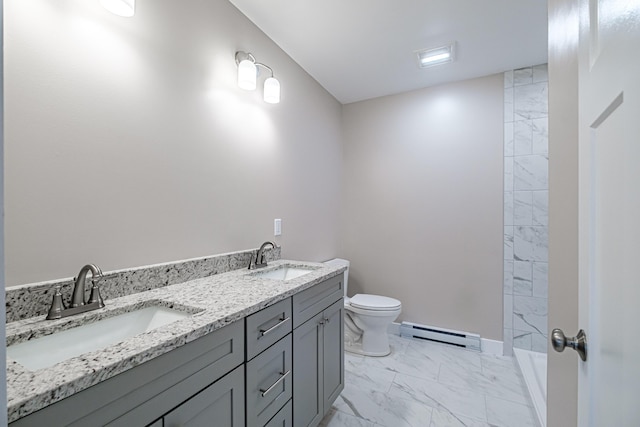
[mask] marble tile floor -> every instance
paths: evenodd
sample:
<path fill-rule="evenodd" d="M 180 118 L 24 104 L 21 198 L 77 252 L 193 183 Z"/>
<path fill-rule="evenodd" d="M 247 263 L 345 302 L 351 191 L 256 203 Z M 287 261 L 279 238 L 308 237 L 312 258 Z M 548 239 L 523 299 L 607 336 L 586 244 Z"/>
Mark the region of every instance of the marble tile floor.
<path fill-rule="evenodd" d="M 382 358 L 371 358 L 345 353 L 345 388 L 321 423 L 321 427 L 488 427 L 538 427 L 538 422 L 524 382 L 514 358 L 489 355 L 452 346 L 391 335 L 392 355 Z"/>

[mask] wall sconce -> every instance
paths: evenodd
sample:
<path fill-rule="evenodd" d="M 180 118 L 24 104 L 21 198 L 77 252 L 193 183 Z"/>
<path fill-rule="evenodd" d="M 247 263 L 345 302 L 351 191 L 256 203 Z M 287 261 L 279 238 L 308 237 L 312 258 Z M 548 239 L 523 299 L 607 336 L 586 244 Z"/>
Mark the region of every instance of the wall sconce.
<path fill-rule="evenodd" d="M 135 12 L 135 0 L 100 0 L 101 5 L 106 9 L 111 12 L 117 15 L 125 17 L 130 17 L 134 16 Z"/>
<path fill-rule="evenodd" d="M 280 102 L 280 83 L 274 76 L 271 68 L 264 64 L 256 62 L 255 58 L 251 53 L 247 53 L 239 50 L 235 55 L 235 60 L 238 67 L 238 86 L 243 89 L 248 90 L 255 90 L 257 85 L 257 77 L 259 73 L 258 67 L 262 67 L 268 70 L 272 75 L 264 81 L 264 93 L 263 98 L 265 102 L 275 104 Z"/>

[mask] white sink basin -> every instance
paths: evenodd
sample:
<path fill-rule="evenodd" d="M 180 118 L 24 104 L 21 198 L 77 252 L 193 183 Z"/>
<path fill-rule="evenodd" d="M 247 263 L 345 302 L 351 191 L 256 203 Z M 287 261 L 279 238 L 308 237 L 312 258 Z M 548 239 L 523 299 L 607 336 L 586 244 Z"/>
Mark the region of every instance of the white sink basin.
<path fill-rule="evenodd" d="M 287 266 L 283 266 L 276 269 L 254 273 L 253 275 L 261 278 L 265 278 L 277 280 L 290 280 L 299 277 L 303 276 L 315 270 L 311 268 L 297 267 Z"/>
<path fill-rule="evenodd" d="M 149 331 L 170 323 L 187 317 L 192 314 L 158 306 L 153 306 L 117 315 L 91 323 L 13 345 L 7 348 L 7 356 L 32 371 L 48 367 L 65 360 L 93 351 L 105 348 L 141 333 Z"/>

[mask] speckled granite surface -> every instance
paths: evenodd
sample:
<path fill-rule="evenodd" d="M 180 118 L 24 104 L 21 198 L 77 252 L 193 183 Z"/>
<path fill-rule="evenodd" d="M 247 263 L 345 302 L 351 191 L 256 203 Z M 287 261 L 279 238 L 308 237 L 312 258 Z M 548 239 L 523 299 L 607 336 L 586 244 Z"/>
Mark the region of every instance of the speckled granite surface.
<path fill-rule="evenodd" d="M 334 268 L 318 263 L 279 260 L 271 263 L 264 271 L 287 265 L 305 266 L 314 270 L 306 275 L 286 281 L 261 278 L 244 268 L 237 270 L 107 300 L 105 309 L 54 321 L 46 321 L 43 316 L 7 323 L 7 342 L 16 343 L 58 330 L 65 329 L 112 315 L 155 304 L 176 308 L 195 314 L 151 331 L 133 337 L 106 349 L 90 352 L 57 364 L 52 367 L 31 372 L 13 360 L 7 359 L 8 422 L 13 421 L 176 348 L 327 279 L 341 273 L 345 268 Z"/>
<path fill-rule="evenodd" d="M 194 279 L 212 276 L 241 268 L 246 268 L 252 255 L 256 253 L 255 249 L 165 263 L 107 272 L 99 283 L 101 295 L 105 301 L 110 299 L 184 282 Z M 62 286 L 62 292 L 65 297 L 70 296 L 73 288 L 73 278 L 62 279 L 6 288 L 6 322 L 12 322 L 18 320 L 46 314 L 51 303 L 54 289 L 56 285 Z M 268 262 L 280 259 L 281 247 L 265 250 L 265 257 Z M 91 286 L 87 286 L 86 293 L 88 298 Z"/>

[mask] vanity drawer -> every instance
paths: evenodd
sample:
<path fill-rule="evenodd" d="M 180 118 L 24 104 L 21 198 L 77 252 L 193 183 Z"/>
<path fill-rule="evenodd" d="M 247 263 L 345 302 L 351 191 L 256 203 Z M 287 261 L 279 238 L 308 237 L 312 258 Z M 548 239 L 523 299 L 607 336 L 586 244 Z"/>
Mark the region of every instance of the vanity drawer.
<path fill-rule="evenodd" d="M 343 273 L 331 278 L 297 294 L 293 295 L 292 299 L 293 305 L 293 327 L 296 328 L 306 321 L 325 309 L 339 299 L 344 298 L 344 278 Z"/>
<path fill-rule="evenodd" d="M 262 427 L 292 398 L 292 338 L 291 333 L 246 364 L 246 413 L 247 427 Z"/>
<path fill-rule="evenodd" d="M 289 333 L 292 329 L 292 325 L 291 316 L 292 312 L 291 303 L 291 298 L 286 299 L 264 309 L 251 315 L 246 318 L 246 342 L 247 360 L 250 360 Z"/>
<path fill-rule="evenodd" d="M 292 420 L 292 400 L 289 400 L 285 406 L 263 427 L 293 427 Z"/>

